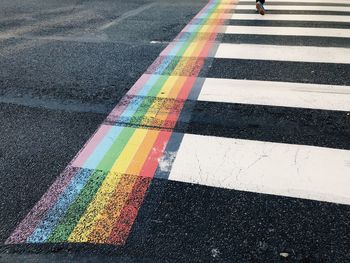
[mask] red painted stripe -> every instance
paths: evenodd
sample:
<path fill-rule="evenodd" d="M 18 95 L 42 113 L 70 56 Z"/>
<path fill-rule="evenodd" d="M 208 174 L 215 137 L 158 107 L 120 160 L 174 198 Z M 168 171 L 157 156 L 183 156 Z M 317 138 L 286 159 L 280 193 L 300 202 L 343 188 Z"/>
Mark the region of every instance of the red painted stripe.
<path fill-rule="evenodd" d="M 125 244 L 138 213 L 138 211 L 143 201 L 148 188 L 157 168 L 158 168 L 160 158 L 163 156 L 166 146 L 173 131 L 161 131 L 145 163 L 140 172 L 140 176 L 134 186 L 133 190 L 124 206 L 120 215 L 116 221 L 107 243 L 121 245 Z M 182 100 L 182 103 L 174 103 L 173 110 L 170 111 L 164 123 L 166 127 L 168 122 L 173 125 L 167 128 L 173 128 L 177 121 L 186 99 L 187 99 L 204 64 L 205 59 L 208 55 L 211 48 L 214 42 L 209 40 L 204 46 L 199 57 L 194 60 L 189 59 L 185 67 L 187 72 L 189 68 L 192 73 L 187 78 L 180 90 L 179 94 L 177 96 L 176 100 Z M 208 39 L 216 39 L 217 33 L 213 32 Z M 224 21 L 220 20 L 215 28 L 215 31 Z M 155 64 L 158 64 L 163 60 L 161 59 Z"/>
<path fill-rule="evenodd" d="M 140 207 L 143 201 L 148 188 L 151 182 L 152 178 L 148 177 L 138 177 L 138 178 L 129 197 L 129 198 L 122 210 L 120 215 L 117 220 L 113 228 L 110 236 L 107 242 L 109 244 L 124 245 L 129 235 L 130 231 L 137 216 Z"/>
<path fill-rule="evenodd" d="M 167 142 L 168 142 L 172 132 L 168 131 L 161 131 L 158 136 L 153 148 L 150 153 L 146 161 L 141 170 L 140 175 L 140 176 L 144 177 L 153 178 L 156 170 L 158 166 L 159 160 L 163 154 L 166 147 Z"/>

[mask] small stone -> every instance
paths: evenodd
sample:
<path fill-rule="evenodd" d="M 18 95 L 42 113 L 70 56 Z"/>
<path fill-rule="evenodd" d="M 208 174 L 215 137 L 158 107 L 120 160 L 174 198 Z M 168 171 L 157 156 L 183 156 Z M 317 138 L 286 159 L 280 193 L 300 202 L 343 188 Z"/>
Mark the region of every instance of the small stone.
<path fill-rule="evenodd" d="M 283 252 L 282 253 L 281 251 L 280 256 L 285 258 L 289 257 L 289 253 Z"/>
<path fill-rule="evenodd" d="M 220 253 L 219 249 L 214 248 L 214 249 L 211 250 L 212 257 L 216 258 L 217 257 L 221 254 Z"/>

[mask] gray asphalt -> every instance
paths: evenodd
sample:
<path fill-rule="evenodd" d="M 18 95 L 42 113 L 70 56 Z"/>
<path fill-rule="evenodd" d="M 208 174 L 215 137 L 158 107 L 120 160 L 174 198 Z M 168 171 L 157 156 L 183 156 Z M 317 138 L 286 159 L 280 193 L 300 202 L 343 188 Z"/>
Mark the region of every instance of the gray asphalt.
<path fill-rule="evenodd" d="M 1 0 L 0 5 L 0 168 L 0 243 L 4 242 L 16 225 L 29 211 L 104 119 L 110 111 L 159 54 L 204 5 L 206 1 L 166 0 L 155 1 L 149 0 L 91 0 L 87 1 L 61 0 Z"/>
<path fill-rule="evenodd" d="M 349 262 L 350 256 L 350 207 L 331 203 L 243 192 L 188 184 L 160 179 L 153 180 L 126 245 L 122 247 L 81 244 L 4 245 L 5 241 L 17 225 L 22 220 L 101 123 L 112 109 L 169 43 L 205 4 L 207 0 L 127 0 L 26 0 L 1 0 L 0 5 L 0 209 L 0 262 L 303 262 Z M 321 146 L 350 150 L 348 139 L 350 132 L 349 115 L 343 112 L 297 109 L 278 107 L 187 101 L 182 113 L 194 114 L 190 119 L 180 122 L 174 130 L 180 137 L 184 133 L 199 134 Z M 278 62 L 274 61 L 211 59 L 203 75 L 209 77 L 289 81 L 349 85 L 349 65 L 343 64 Z M 335 39 L 323 38 L 262 38 L 250 36 L 222 37 L 226 43 L 256 43 L 328 46 Z M 349 47 L 349 42 L 339 38 L 332 46 Z M 237 21 L 234 23 L 251 24 L 253 21 Z M 332 28 L 340 26 L 329 23 L 323 26 Z M 350 23 L 342 23 L 343 28 L 350 28 Z M 282 26 L 289 22 L 274 21 Z M 280 253 L 288 253 L 288 258 L 281 257 Z"/>

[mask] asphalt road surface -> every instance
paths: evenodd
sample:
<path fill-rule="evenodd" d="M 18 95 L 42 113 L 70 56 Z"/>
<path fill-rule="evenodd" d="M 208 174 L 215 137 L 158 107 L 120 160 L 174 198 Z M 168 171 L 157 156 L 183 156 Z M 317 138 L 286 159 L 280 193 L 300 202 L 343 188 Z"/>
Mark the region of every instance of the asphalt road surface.
<path fill-rule="evenodd" d="M 0 234 L 0 262 L 350 262 L 350 2 L 346 0 L 267 0 L 265 17 L 257 14 L 253 0 L 199 0 L 193 1 L 171 0 L 112 0 L 63 1 L 45 0 L 2 0 L 0 4 Z"/>

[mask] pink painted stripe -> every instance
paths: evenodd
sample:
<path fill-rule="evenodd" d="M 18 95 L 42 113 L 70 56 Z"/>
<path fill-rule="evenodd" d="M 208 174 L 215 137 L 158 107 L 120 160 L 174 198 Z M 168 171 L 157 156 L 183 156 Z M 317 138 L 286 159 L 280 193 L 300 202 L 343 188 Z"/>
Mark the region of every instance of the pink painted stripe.
<path fill-rule="evenodd" d="M 190 23 L 194 20 L 193 19 L 197 18 L 199 16 L 209 9 L 209 7 L 212 3 L 213 4 L 214 1 L 210 1 L 203 7 L 204 8 L 200 10 L 198 14 L 197 12 L 197 15 L 192 19 Z"/>
<path fill-rule="evenodd" d="M 12 234 L 6 241 L 7 244 L 20 243 L 24 242 L 29 235 L 33 232 L 35 228 L 41 221 L 45 214 L 53 205 L 72 179 L 75 173 L 74 167 L 81 167 L 93 152 L 98 144 L 108 132 L 112 126 L 101 125 L 98 129 L 76 156 L 71 162 L 71 163 L 60 175 L 24 219 L 17 227 Z M 148 80 L 151 76 L 143 74 L 140 78 L 129 91 L 132 94 L 136 94 Z M 119 103 L 109 115 L 115 116 L 120 115 L 127 105 L 119 105 Z"/>
<path fill-rule="evenodd" d="M 112 126 L 100 126 L 96 132 L 73 160 L 69 166 L 61 173 L 34 207 L 27 215 L 23 221 L 19 224 L 10 237 L 6 240 L 5 244 L 21 243 L 25 242 L 26 238 L 32 233 L 35 228 L 42 220 L 46 213 L 58 199 L 75 174 L 78 168 L 72 166 L 72 164 L 78 167 L 82 165 L 90 155 L 104 136 Z M 146 74 L 141 77 L 129 91 L 127 94 L 131 96 L 137 94 L 142 87 L 147 82 L 151 75 Z M 124 111 L 128 104 L 123 101 L 119 102 L 109 115 L 110 119 L 114 119 L 117 120 L 118 116 Z M 155 165 L 159 158 L 154 158 L 151 166 L 157 167 Z M 205 11 L 209 3 L 196 17 Z M 164 143 L 163 147 L 165 147 Z"/>
<path fill-rule="evenodd" d="M 5 244 L 23 243 L 29 235 L 31 235 L 35 228 L 42 220 L 48 210 L 50 209 L 67 186 L 75 174 L 77 167 L 81 167 L 93 152 L 98 144 L 108 132 L 112 126 L 101 125 L 98 129 L 85 145 L 71 162 L 71 163 L 60 175 L 28 214 L 21 222 L 14 231 L 10 237 L 6 240 Z M 129 91 L 130 94 L 136 94 L 148 80 L 152 76 L 145 74 L 140 77 L 140 78 Z M 109 116 L 119 116 L 128 104 L 118 104 L 112 111 Z"/>
<path fill-rule="evenodd" d="M 146 73 L 147 74 L 153 74 L 157 71 L 159 67 L 167 57 L 161 56 L 160 54 L 160 56 L 156 58 L 154 62 L 147 68 Z"/>
<path fill-rule="evenodd" d="M 71 166 L 76 167 L 82 167 L 91 154 L 92 154 L 96 147 L 108 132 L 110 130 L 111 126 L 103 125 L 101 125 L 96 132 L 89 140 L 75 158 L 71 161 Z"/>
<path fill-rule="evenodd" d="M 74 167 L 82 167 L 86 161 L 91 155 L 98 145 L 113 126 L 101 125 L 96 132 L 85 145 L 82 149 L 73 160 L 70 164 Z M 129 104 L 123 98 L 114 109 L 110 113 L 107 118 L 109 122 L 115 122 Z M 150 77 L 150 75 L 143 74 L 139 79 L 128 92 L 127 95 L 137 94 L 139 90 L 143 87 Z"/>
<path fill-rule="evenodd" d="M 151 76 L 148 74 L 143 74 L 137 81 L 129 90 L 126 94 L 126 95 L 133 96 L 138 94 L 138 93 L 145 84 L 147 83 Z M 114 109 L 115 109 L 119 106 L 117 105 Z M 113 110 L 112 110 L 111 114 L 115 111 Z"/>
<path fill-rule="evenodd" d="M 110 122 L 116 122 L 119 117 L 124 111 L 127 108 L 132 97 L 137 95 L 138 93 L 142 88 L 148 81 L 151 76 L 148 74 L 143 74 L 139 79 L 133 86 L 126 94 L 117 105 L 111 112 L 106 119 Z"/>
<path fill-rule="evenodd" d="M 35 228 L 41 221 L 47 210 L 56 202 L 58 198 L 64 190 L 66 186 L 71 180 L 75 174 L 78 170 L 77 168 L 73 168 L 68 166 L 60 175 L 36 204 L 33 208 L 21 222 L 17 227 L 9 238 L 4 242 L 7 244 L 24 243 L 29 235 L 31 235 Z"/>
<path fill-rule="evenodd" d="M 172 49 L 177 45 L 177 41 L 178 41 L 182 38 L 183 34 L 189 31 L 189 29 L 192 25 L 195 20 L 198 19 L 199 16 L 209 9 L 209 5 L 213 4 L 211 0 L 209 3 L 207 3 L 205 7 L 192 19 L 191 20 L 182 30 L 175 38 L 173 42 L 172 42 L 161 52 L 160 56 L 168 56 Z"/>
<path fill-rule="evenodd" d="M 17 227 L 12 234 L 6 241 L 5 244 L 23 243 L 29 235 L 31 235 L 35 228 L 42 220 L 48 210 L 50 209 L 67 186 L 75 174 L 77 167 L 81 167 L 93 152 L 99 143 L 108 132 L 112 126 L 101 125 L 98 129 L 76 156 L 71 162 L 69 166 L 65 169 L 50 187 L 25 218 Z M 129 91 L 127 95 L 136 94 L 149 79 L 151 75 L 144 74 L 140 78 Z M 108 116 L 112 116 L 113 119 L 120 115 L 127 106 L 127 103 L 119 103 Z"/>

